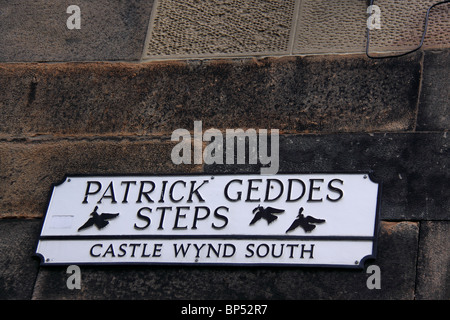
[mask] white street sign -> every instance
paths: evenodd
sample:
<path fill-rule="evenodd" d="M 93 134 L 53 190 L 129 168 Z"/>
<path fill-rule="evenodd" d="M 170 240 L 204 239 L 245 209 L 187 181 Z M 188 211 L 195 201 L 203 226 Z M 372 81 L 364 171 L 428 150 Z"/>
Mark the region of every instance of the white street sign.
<path fill-rule="evenodd" d="M 363 267 L 364 259 L 375 258 L 378 221 L 379 184 L 372 181 L 367 173 L 322 173 L 262 175 L 238 174 L 227 175 L 135 176 L 69 176 L 61 184 L 54 186 L 43 224 L 36 252 L 45 264 L 226 264 L 239 265 L 299 265 L 349 267 Z"/>

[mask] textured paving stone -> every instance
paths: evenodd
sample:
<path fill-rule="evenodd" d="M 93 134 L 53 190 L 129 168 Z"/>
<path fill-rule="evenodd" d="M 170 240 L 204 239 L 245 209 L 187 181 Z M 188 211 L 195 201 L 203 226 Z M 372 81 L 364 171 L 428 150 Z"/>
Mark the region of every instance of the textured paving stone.
<path fill-rule="evenodd" d="M 106 63 L 90 64 L 26 64 L 0 64 L 0 87 L 10 88 L 0 91 L 0 134 L 11 135 L 61 134 L 66 135 L 91 134 L 169 134 L 178 127 L 193 130 L 194 120 L 203 120 L 203 128 L 275 128 L 287 132 L 350 132 L 411 130 L 415 124 L 420 74 L 421 53 L 395 60 L 371 61 L 363 56 L 341 57 L 302 57 L 278 59 L 197 62 L 187 63 L 179 62 L 139 64 Z"/>
<path fill-rule="evenodd" d="M 419 109 L 417 124 L 417 130 L 431 131 L 436 130 L 448 130 L 450 127 L 450 82 L 449 78 L 450 70 L 450 50 L 444 50 L 442 51 L 426 51 L 424 59 L 424 68 Z"/>
<path fill-rule="evenodd" d="M 395 134 L 375 133 L 377 134 L 341 134 L 319 135 L 289 135 L 280 137 L 279 162 L 279 172 L 345 172 L 372 171 L 374 180 L 382 183 L 381 210 L 380 212 L 382 219 L 405 220 L 448 220 L 450 207 L 449 197 L 450 183 L 448 168 L 450 164 L 448 137 L 446 133 L 411 133 Z M 205 171 L 211 173 L 228 172 L 260 172 L 258 165 L 213 165 L 205 166 Z"/>
<path fill-rule="evenodd" d="M 31 298 L 38 271 L 38 261 L 32 258 L 37 242 L 41 221 L 38 219 L 31 220 L 19 219 L 0 219 L 0 300 L 14 300 L 18 299 L 22 300 Z"/>
<path fill-rule="evenodd" d="M 120 139 L 116 138 L 104 139 L 86 139 L 81 140 L 37 141 L 32 143 L 10 142 L 0 143 L 0 161 L 1 165 L 0 178 L 0 216 L 10 216 L 42 217 L 45 211 L 52 184 L 62 181 L 66 174 L 103 174 L 112 173 L 117 174 L 187 172 L 199 170 L 199 166 L 193 165 L 174 165 L 171 160 L 170 153 L 176 142 L 146 139 Z"/>
<path fill-rule="evenodd" d="M 297 36 L 295 40 L 294 53 L 320 53 L 329 52 L 333 53 L 342 52 L 364 52 L 365 44 L 365 36 L 367 13 L 366 15 L 367 5 L 366 1 L 353 1 L 349 0 L 339 1 L 329 1 L 323 0 L 319 1 L 311 0 L 307 0 L 301 2 L 297 28 Z"/>
<path fill-rule="evenodd" d="M 401 51 L 415 48 L 419 45 L 423 32 L 426 13 L 430 6 L 441 1 L 438 0 L 393 1 L 386 0 L 375 0 L 374 3 L 380 7 L 381 13 L 381 29 L 371 32 L 371 46 L 378 51 L 391 50 Z M 450 21 L 448 18 L 450 10 L 450 4 L 443 4 L 433 8 L 430 12 L 426 36 L 424 43 L 424 48 L 433 48 L 450 45 Z"/>
<path fill-rule="evenodd" d="M 71 1 L 39 1 L 2 0 L 0 4 L 0 61 L 5 62 L 34 61 L 86 61 L 117 60 L 139 60 L 141 57 L 151 11 L 154 0 L 143 0 L 121 1 L 107 0 L 89 1 L 85 0 Z M 81 28 L 71 30 L 67 29 L 67 20 L 71 15 L 66 12 L 69 5 L 78 5 L 81 11 Z"/>
<path fill-rule="evenodd" d="M 369 276 L 364 270 L 329 269 L 321 268 L 278 268 L 256 267 L 252 268 L 232 267 L 153 267 L 149 266 L 107 267 L 81 266 L 81 290 L 68 290 L 66 286 L 67 275 L 65 267 L 41 267 L 33 296 L 34 299 L 193 299 L 397 299 L 413 299 L 418 232 L 417 223 L 411 222 L 390 223 L 382 223 L 381 227 L 377 260 L 368 263 L 379 265 L 381 273 L 381 290 L 368 289 L 366 283 Z"/>
<path fill-rule="evenodd" d="M 297 34 L 294 47 L 294 53 L 313 53 L 364 52 L 366 45 L 367 15 L 368 1 L 361 1 L 345 0 L 341 1 L 313 0 L 303 0 L 301 4 L 296 33 Z M 380 8 L 381 28 L 372 30 L 370 34 L 370 52 L 405 51 L 411 50 L 419 45 L 422 35 L 426 11 L 430 5 L 439 2 L 435 0 L 399 1 L 375 0 L 374 4 Z M 449 5 L 445 4 L 435 8 L 431 11 L 425 44 L 427 48 L 446 46 L 450 43 L 450 23 L 448 19 Z"/>
<path fill-rule="evenodd" d="M 158 4 L 148 36 L 144 58 L 159 57 L 195 57 L 269 53 L 270 54 L 285 54 L 289 51 L 290 37 L 295 14 L 296 0 L 259 1 L 255 0 L 243 0 L 219 1 L 215 0 L 199 2 L 194 0 L 161 0 Z"/>
<path fill-rule="evenodd" d="M 450 300 L 450 279 L 449 275 L 450 269 L 450 251 L 447 249 L 450 242 L 450 221 L 426 221 L 420 223 L 420 232 L 419 255 L 417 275 L 417 288 L 416 299 L 439 300 Z"/>

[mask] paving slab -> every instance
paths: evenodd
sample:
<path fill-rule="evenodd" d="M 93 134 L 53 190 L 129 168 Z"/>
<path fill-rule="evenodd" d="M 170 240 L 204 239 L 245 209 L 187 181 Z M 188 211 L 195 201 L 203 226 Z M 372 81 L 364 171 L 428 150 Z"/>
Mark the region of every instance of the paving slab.
<path fill-rule="evenodd" d="M 296 16 L 296 0 L 278 0 L 272 1 L 262 0 L 238 0 L 224 1 L 214 0 L 201 2 L 193 0 L 159 0 L 149 30 L 144 59 L 161 58 L 203 57 L 214 56 L 228 56 L 272 54 L 287 54 L 290 49 L 291 34 Z"/>
<path fill-rule="evenodd" d="M 425 51 L 423 77 L 422 82 L 417 124 L 417 130 L 430 131 L 442 131 L 449 130 L 450 126 L 450 82 L 449 78 L 450 70 L 450 50 L 432 51 Z"/>
<path fill-rule="evenodd" d="M 40 231 L 41 219 L 0 219 L 0 300 L 24 300 L 31 299 L 34 286 L 38 271 L 39 264 L 37 260 L 32 258 L 37 242 L 36 241 Z"/>
<path fill-rule="evenodd" d="M 367 20 L 369 16 L 367 12 L 369 1 L 362 1 L 344 0 L 340 1 L 314 0 L 302 0 L 300 9 L 293 54 L 355 53 L 365 52 L 367 31 Z M 370 52 L 406 52 L 418 46 L 423 35 L 425 16 L 428 8 L 439 1 L 431 0 L 399 1 L 379 0 L 372 2 L 380 8 L 380 29 L 374 29 L 370 31 Z M 425 44 L 426 48 L 448 46 L 450 42 L 450 22 L 448 18 L 449 4 L 436 6 L 430 14 Z"/>
<path fill-rule="evenodd" d="M 341 1 L 311 0 L 302 0 L 300 8 L 297 29 L 293 52 L 297 54 L 316 53 L 364 52 L 367 14 L 367 2 L 346 0 Z"/>
<path fill-rule="evenodd" d="M 162 173 L 189 172 L 201 170 L 199 165 L 176 165 L 172 163 L 170 154 L 175 142 L 141 138 L 85 138 L 77 140 L 54 140 L 27 142 L 0 142 L 0 162 L 2 166 L 0 173 L 0 217 L 42 217 L 46 210 L 52 185 L 62 181 L 67 174 L 115 174 Z"/>
<path fill-rule="evenodd" d="M 153 4 L 153 0 L 140 0 L 122 1 L 106 0 L 90 1 L 86 0 L 70 1 L 36 1 L 0 0 L 0 62 L 10 62 L 33 61 L 39 62 L 66 61 L 140 60 Z M 74 12 L 67 13 L 68 6 L 75 4 L 80 8 L 80 29 L 69 29 L 66 22 Z"/>
<path fill-rule="evenodd" d="M 66 284 L 67 278 L 66 267 L 41 267 L 33 295 L 33 299 L 186 299 L 190 300 L 203 299 L 211 300 L 218 299 L 367 299 L 414 299 L 415 272 L 418 232 L 418 226 L 416 222 L 381 223 L 377 260 L 368 263 L 380 266 L 381 278 L 381 289 L 368 289 L 366 283 L 370 275 L 364 270 L 352 270 L 323 268 L 231 267 L 127 266 L 81 266 L 81 290 L 68 290 Z"/>
<path fill-rule="evenodd" d="M 413 130 L 415 124 L 421 69 L 421 52 L 413 55 L 395 60 L 372 61 L 364 56 L 341 56 L 274 58 L 258 60 L 244 59 L 225 61 L 176 62 L 135 64 L 115 63 L 25 64 L 0 64 L 0 87 L 10 88 L 0 91 L 0 134 L 11 136 L 51 134 L 55 135 L 112 134 L 170 134 L 174 129 L 183 128 L 193 130 L 193 121 L 202 120 L 204 128 L 275 128 L 287 132 L 348 132 Z"/>
<path fill-rule="evenodd" d="M 450 269 L 450 251 L 447 249 L 450 242 L 450 221 L 425 221 L 420 223 L 420 233 L 419 252 L 417 274 L 416 299 L 431 300 L 450 300 L 450 279 L 449 275 Z"/>

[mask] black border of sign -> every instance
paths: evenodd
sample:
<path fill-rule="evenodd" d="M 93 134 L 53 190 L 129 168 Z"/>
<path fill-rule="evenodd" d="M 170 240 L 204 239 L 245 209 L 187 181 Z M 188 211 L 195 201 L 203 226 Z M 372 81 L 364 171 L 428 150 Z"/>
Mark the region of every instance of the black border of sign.
<path fill-rule="evenodd" d="M 260 239 L 280 239 L 313 240 L 319 241 L 324 240 L 341 240 L 372 241 L 372 253 L 362 258 L 356 265 L 313 264 L 295 263 L 213 263 L 196 262 L 198 263 L 179 262 L 115 262 L 46 263 L 43 255 L 37 252 L 38 245 L 40 240 L 54 240 L 69 239 L 73 240 L 94 239 L 119 239 L 123 237 L 120 236 L 41 236 L 53 192 L 56 187 L 63 184 L 69 177 L 146 177 L 179 176 L 181 177 L 202 176 L 259 175 L 255 172 L 233 173 L 209 173 L 205 172 L 183 173 L 136 173 L 118 174 L 114 173 L 100 174 L 65 174 L 64 178 L 60 181 L 52 184 L 48 195 L 46 208 L 41 223 L 39 236 L 35 246 L 33 257 L 38 258 L 41 266 L 67 266 L 73 264 L 79 265 L 102 266 L 123 266 L 138 265 L 143 266 L 160 265 L 205 267 L 210 266 L 229 266 L 252 267 L 265 266 L 278 267 L 313 267 L 336 268 L 363 269 L 364 265 L 367 260 L 376 259 L 377 255 L 380 223 L 381 196 L 382 190 L 382 183 L 373 178 L 374 170 L 354 171 L 320 171 L 316 172 L 312 171 L 296 172 L 280 172 L 272 176 L 296 174 L 302 175 L 313 174 L 335 174 L 358 175 L 366 175 L 374 183 L 378 185 L 374 229 L 373 236 L 369 237 L 339 236 L 300 236 L 296 237 L 276 236 L 231 236 L 227 238 L 239 239 L 240 238 L 247 239 L 251 238 L 255 240 Z M 199 236 L 186 236 L 186 238 L 193 239 L 197 239 L 204 238 L 211 239 L 211 235 L 203 235 Z M 177 238 L 177 236 L 158 236 L 153 238 L 164 239 Z M 219 239 L 227 239 L 226 234 L 213 237 Z M 137 236 L 136 238 L 143 239 L 147 237 Z M 132 238 L 129 236 L 125 236 L 124 238 Z"/>

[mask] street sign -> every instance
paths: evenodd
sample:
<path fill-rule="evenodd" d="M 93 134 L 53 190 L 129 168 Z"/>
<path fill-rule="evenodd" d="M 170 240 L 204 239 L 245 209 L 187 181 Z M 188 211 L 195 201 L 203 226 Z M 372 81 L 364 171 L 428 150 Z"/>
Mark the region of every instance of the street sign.
<path fill-rule="evenodd" d="M 80 176 L 69 176 L 60 184 L 54 186 L 43 224 L 36 252 L 44 265 L 63 264 L 167 264 L 286 265 L 346 267 L 362 267 L 365 259 L 375 257 L 378 222 L 379 184 L 372 181 L 367 173 L 313 173 L 303 174 L 286 174 L 268 175 L 232 174 L 228 175 Z"/>

